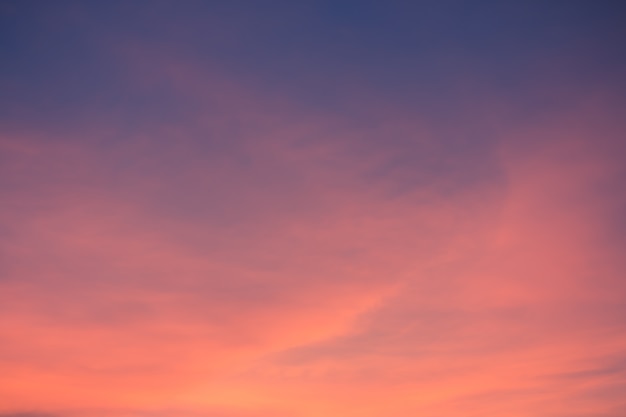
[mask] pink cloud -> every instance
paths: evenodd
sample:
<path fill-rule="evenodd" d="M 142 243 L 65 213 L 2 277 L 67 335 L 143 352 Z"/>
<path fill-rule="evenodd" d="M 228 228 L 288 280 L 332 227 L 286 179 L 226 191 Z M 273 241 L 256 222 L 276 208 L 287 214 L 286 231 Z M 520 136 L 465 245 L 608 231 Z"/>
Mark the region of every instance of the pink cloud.
<path fill-rule="evenodd" d="M 520 132 L 497 126 L 505 134 L 486 158 L 498 175 L 458 180 L 464 168 L 450 174 L 393 163 L 406 144 L 382 149 L 372 144 L 371 135 L 412 137 L 429 154 L 420 162 L 450 157 L 435 132 L 392 112 L 372 128 L 353 127 L 336 116 L 313 113 L 245 89 L 224 76 L 208 75 L 174 63 L 154 68 L 153 82 L 171 81 L 176 92 L 197 103 L 197 112 L 185 123 L 164 122 L 137 132 L 95 127 L 75 137 L 8 136 L 0 142 L 4 154 L 2 199 L 11 202 L 0 209 L 3 263 L 0 298 L 0 411 L 43 410 L 81 416 L 220 414 L 227 416 L 445 416 L 460 415 L 555 416 L 570 413 L 609 413 L 625 405 L 613 391 L 624 385 L 623 277 L 623 239 L 611 233 L 622 200 L 608 191 L 619 174 L 620 162 L 607 151 L 619 126 L 608 128 L 601 147 L 595 146 L 594 116 L 576 110 L 563 119 Z M 569 118 L 582 119 L 587 131 L 568 127 Z M 536 145 L 520 146 L 528 136 Z"/>

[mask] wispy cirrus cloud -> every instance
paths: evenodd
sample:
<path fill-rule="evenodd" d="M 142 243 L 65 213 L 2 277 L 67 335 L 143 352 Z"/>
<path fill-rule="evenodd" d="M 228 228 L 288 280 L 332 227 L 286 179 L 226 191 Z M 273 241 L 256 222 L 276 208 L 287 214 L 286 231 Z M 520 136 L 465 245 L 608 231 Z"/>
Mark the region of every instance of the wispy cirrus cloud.
<path fill-rule="evenodd" d="M 590 76 L 587 83 L 528 81 L 543 92 L 525 91 L 515 95 L 496 82 L 462 73 L 449 74 L 452 86 L 433 102 L 433 93 L 409 97 L 355 78 L 333 107 L 298 98 L 298 93 L 234 70 L 174 41 L 168 47 L 125 32 L 109 37 L 101 27 L 91 35 L 100 40 L 96 55 L 106 58 L 112 81 L 71 120 L 63 117 L 20 124 L 18 118 L 0 128 L 0 268 L 0 404 L 5 417 L 44 417 L 41 413 L 14 410 L 48 410 L 55 415 L 73 417 L 222 417 L 415 416 L 506 416 L 613 415 L 623 409 L 624 281 L 623 120 L 619 114 L 621 98 L 607 87 L 613 81 Z M 538 96 L 551 101 L 527 108 Z"/>

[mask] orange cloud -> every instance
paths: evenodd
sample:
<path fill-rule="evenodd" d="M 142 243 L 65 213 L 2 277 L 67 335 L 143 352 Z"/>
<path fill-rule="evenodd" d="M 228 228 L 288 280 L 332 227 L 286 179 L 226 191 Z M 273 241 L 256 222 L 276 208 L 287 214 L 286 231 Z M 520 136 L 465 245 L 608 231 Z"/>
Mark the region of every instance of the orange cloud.
<path fill-rule="evenodd" d="M 608 150 L 618 126 L 596 148 L 594 130 L 572 129 L 561 119 L 520 132 L 498 125 L 504 137 L 451 173 L 444 170 L 461 158 L 434 132 L 398 115 L 364 130 L 333 116 L 313 114 L 246 91 L 217 76 L 207 77 L 186 68 L 166 65 L 161 73 L 155 65 L 154 80 L 170 79 L 178 93 L 197 103 L 197 112 L 185 123 L 163 122 L 138 133 L 93 128 L 78 137 L 6 136 L 0 143 L 4 157 L 0 219 L 3 260 L 0 299 L 0 412 L 49 412 L 64 416 L 337 416 L 553 416 L 618 413 L 625 405 L 617 393 L 624 385 L 624 327 L 623 239 L 612 233 L 623 201 L 612 196 L 621 163 Z M 396 135 L 412 139 L 381 148 L 368 136 Z M 402 160 L 403 152 L 420 162 L 414 166 Z M 487 162 L 493 175 L 484 175 L 478 165 Z M 217 102 L 223 114 L 211 113 Z M 565 119 L 584 117 L 575 111 Z"/>

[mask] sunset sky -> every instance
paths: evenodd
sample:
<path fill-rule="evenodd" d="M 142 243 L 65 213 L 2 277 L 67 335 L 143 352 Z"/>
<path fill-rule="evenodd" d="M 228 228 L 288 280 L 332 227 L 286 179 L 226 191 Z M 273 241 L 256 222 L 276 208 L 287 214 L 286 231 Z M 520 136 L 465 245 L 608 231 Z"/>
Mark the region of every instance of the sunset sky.
<path fill-rule="evenodd" d="M 626 417 L 626 2 L 607 0 L 204 0 L 0 0 L 0 417 Z"/>

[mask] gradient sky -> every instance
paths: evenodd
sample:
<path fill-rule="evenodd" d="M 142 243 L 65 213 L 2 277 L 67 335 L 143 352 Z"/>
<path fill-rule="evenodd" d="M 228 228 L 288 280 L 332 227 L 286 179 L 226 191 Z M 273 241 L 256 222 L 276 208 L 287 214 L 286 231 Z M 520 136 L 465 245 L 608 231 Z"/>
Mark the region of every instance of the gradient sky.
<path fill-rule="evenodd" d="M 0 0 L 0 417 L 626 417 L 626 2 L 605 0 L 259 1 L 134 0 Z"/>

